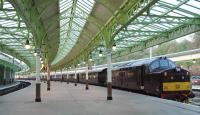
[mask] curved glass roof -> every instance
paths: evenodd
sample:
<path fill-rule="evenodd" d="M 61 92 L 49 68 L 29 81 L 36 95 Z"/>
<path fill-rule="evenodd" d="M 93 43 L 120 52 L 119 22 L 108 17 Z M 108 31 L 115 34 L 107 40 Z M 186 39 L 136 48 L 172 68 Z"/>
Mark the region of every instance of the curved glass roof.
<path fill-rule="evenodd" d="M 117 49 L 116 51 L 124 50 L 130 47 L 133 47 L 137 45 L 141 45 L 146 43 L 151 39 L 158 37 L 165 39 L 167 33 L 173 29 L 177 29 L 183 26 L 191 25 L 200 24 L 199 20 L 200 18 L 200 1 L 198 0 L 159 0 L 158 2 L 134 20 L 125 28 L 116 35 L 115 38 Z M 179 34 L 181 33 L 176 33 Z"/>
<path fill-rule="evenodd" d="M 34 65 L 33 51 L 32 51 L 34 48 L 34 46 L 30 47 L 32 48 L 28 50 L 24 48 L 27 39 L 29 39 L 30 44 L 34 44 L 32 42 L 32 35 L 28 30 L 26 27 L 26 25 L 23 21 L 22 18 L 19 17 L 16 12 L 12 5 L 7 1 L 5 0 L 3 0 L 3 4 L 1 4 L 0 15 L 0 44 L 2 47 L 3 52 L 5 48 L 11 49 L 10 50 L 10 52 L 17 54 L 20 56 L 15 58 L 22 58 L 27 60 L 29 64 Z M 11 53 L 10 55 L 12 55 Z"/>
<path fill-rule="evenodd" d="M 116 0 L 58 0 L 53 2 L 48 0 L 40 1 L 34 0 L 30 2 L 24 2 L 23 5 L 20 1 L 16 1 L 16 4 L 12 3 L 17 8 L 18 14 L 14 9 L 6 0 L 3 0 L 3 4 L 1 5 L 0 16 L 0 45 L 6 49 L 10 50 L 11 54 L 17 53 L 19 58 L 28 60 L 28 62 L 34 65 L 34 58 L 33 54 L 34 44 L 39 45 L 36 47 L 46 47 L 40 49 L 50 49 L 47 51 L 42 51 L 47 53 L 47 58 L 51 61 L 47 62 L 53 65 L 52 69 L 59 69 L 67 65 L 76 63 L 78 59 L 85 60 L 84 58 L 90 53 L 93 57 L 98 58 L 99 50 L 105 51 L 105 45 L 103 37 L 107 30 L 112 30 L 112 38 L 113 38 L 117 48 L 113 53 L 115 57 L 122 54 L 133 52 L 140 50 L 165 42 L 200 30 L 200 0 L 156 0 L 128 1 L 119 0 L 112 2 Z M 29 50 L 25 49 L 24 44 L 28 38 L 33 47 Z M 27 29 L 26 24 L 29 24 L 31 30 L 34 34 L 34 37 Z M 31 14 L 33 14 L 33 20 L 29 20 Z M 23 11 L 24 7 L 27 11 Z M 23 19 L 19 15 L 23 15 Z M 60 30 L 55 32 L 55 29 Z M 55 55 L 50 55 L 48 54 L 57 54 Z M 52 35 L 56 32 L 55 36 Z M 59 12 L 58 9 L 58 4 L 59 6 Z M 38 38 L 32 39 L 36 37 Z"/>
<path fill-rule="evenodd" d="M 75 1 L 69 0 L 61 0 L 59 1 L 60 11 L 60 42 L 58 52 L 56 56 L 56 57 L 52 63 L 53 65 L 55 64 L 65 57 L 71 50 L 76 43 L 83 28 L 92 9 L 94 4 L 94 0 L 73 0 Z"/>
<path fill-rule="evenodd" d="M 134 19 L 128 23 L 126 26 L 120 25 L 117 26 L 113 34 L 114 36 L 114 41 L 116 45 L 116 49 L 111 52 L 114 54 L 113 58 L 117 58 L 120 55 L 125 55 L 131 52 L 133 52 L 147 48 L 179 37 L 198 31 L 200 31 L 200 1 L 198 0 L 159 0 L 152 6 L 148 8 L 142 13 L 138 13 L 138 15 L 135 19 L 134 14 L 130 15 L 130 21 L 133 16 Z M 97 47 L 92 50 L 91 57 L 96 60 L 98 64 L 102 58 L 98 56 L 100 50 L 103 51 L 104 56 L 105 58 L 105 54 L 106 50 L 103 41 L 101 41 L 99 46 L 95 46 Z M 139 12 L 142 8 L 141 8 L 135 11 L 135 13 Z"/>

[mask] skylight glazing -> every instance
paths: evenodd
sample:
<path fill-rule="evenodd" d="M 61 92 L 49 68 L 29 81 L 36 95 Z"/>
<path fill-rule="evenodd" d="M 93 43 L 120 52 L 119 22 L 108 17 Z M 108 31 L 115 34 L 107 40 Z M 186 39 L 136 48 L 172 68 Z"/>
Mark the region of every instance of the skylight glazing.
<path fill-rule="evenodd" d="M 17 14 L 15 10 L 11 4 L 8 1 L 4 0 L 3 0 L 3 4 L 1 5 L 0 14 L 0 44 L 2 44 L 7 47 L 14 50 L 14 51 L 20 55 L 20 57 L 24 58 L 25 59 L 30 63 L 34 65 L 34 59 L 33 52 L 32 52 L 34 48 L 32 41 L 33 36 L 32 35 L 27 29 L 25 24 L 22 20 Z M 27 39 L 29 39 L 30 44 L 32 45 L 31 49 L 27 50 L 24 46 Z"/>
<path fill-rule="evenodd" d="M 60 11 L 60 42 L 58 51 L 56 57 L 52 63 L 52 65 L 56 64 L 68 54 L 76 43 L 82 30 L 83 29 L 85 24 L 94 4 L 94 0 L 61 0 L 59 1 Z"/>
<path fill-rule="evenodd" d="M 168 31 L 178 27 L 194 23 L 193 19 L 198 18 L 200 19 L 200 13 L 199 15 L 200 9 L 200 1 L 198 0 L 159 0 L 158 2 L 149 9 L 149 12 L 145 12 L 142 14 L 128 25 L 125 29 L 119 32 L 114 38 L 117 44 L 117 51 L 122 51 L 126 49 L 127 48 L 142 44 L 146 41 L 155 37 L 156 36 L 161 36 Z"/>

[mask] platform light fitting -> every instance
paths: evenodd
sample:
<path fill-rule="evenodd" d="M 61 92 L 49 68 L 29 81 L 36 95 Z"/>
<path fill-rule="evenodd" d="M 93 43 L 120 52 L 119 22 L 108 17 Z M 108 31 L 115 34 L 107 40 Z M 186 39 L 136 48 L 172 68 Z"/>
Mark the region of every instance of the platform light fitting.
<path fill-rule="evenodd" d="M 34 56 L 38 55 L 36 54 L 38 53 L 34 52 Z"/>
<path fill-rule="evenodd" d="M 36 48 L 34 51 L 34 56 L 36 56 L 37 55 Z"/>
<path fill-rule="evenodd" d="M 28 38 L 26 41 L 25 47 L 26 49 L 30 49 L 31 48 Z"/>
<path fill-rule="evenodd" d="M 103 56 L 102 51 L 101 49 L 99 52 L 99 57 L 102 57 Z"/>
<path fill-rule="evenodd" d="M 194 63 L 196 63 L 196 60 L 194 59 L 191 61 Z"/>
<path fill-rule="evenodd" d="M 42 65 L 43 64 L 43 60 L 41 60 Z"/>
<path fill-rule="evenodd" d="M 116 48 L 116 44 L 114 43 L 112 48 L 115 52 Z"/>
<path fill-rule="evenodd" d="M 92 54 L 90 52 L 89 56 L 89 60 L 91 63 L 92 59 Z"/>

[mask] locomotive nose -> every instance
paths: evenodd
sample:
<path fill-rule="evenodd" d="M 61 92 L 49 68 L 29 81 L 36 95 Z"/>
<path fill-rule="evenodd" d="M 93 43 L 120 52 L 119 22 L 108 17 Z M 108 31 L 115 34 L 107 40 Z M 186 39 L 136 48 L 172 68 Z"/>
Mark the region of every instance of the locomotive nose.
<path fill-rule="evenodd" d="M 181 70 L 181 68 L 180 67 L 176 67 L 175 70 L 175 72 L 180 72 Z"/>

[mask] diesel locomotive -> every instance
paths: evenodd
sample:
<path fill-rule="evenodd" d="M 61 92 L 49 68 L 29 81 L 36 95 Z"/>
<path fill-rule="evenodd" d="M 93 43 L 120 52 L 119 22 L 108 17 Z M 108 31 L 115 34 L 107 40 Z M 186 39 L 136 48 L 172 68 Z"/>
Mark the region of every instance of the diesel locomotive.
<path fill-rule="evenodd" d="M 112 86 L 116 88 L 124 89 L 132 91 L 137 91 L 167 99 L 178 100 L 183 101 L 188 100 L 188 98 L 190 94 L 190 73 L 186 70 L 176 66 L 176 64 L 169 59 L 165 57 L 158 57 L 160 58 L 147 59 L 139 61 L 134 61 L 121 64 L 115 64 L 113 65 L 112 76 Z M 94 70 L 96 71 L 90 70 L 89 73 L 89 84 L 104 86 L 106 86 L 107 74 L 107 69 L 105 68 L 101 70 Z M 61 78 L 59 79 L 65 81 L 74 82 L 85 83 L 85 72 L 81 72 L 77 71 L 77 79 L 74 79 L 74 73 L 70 73 L 68 79 L 66 78 L 67 74 L 63 74 Z M 57 78 L 55 79 L 51 79 L 54 80 L 60 80 Z"/>

